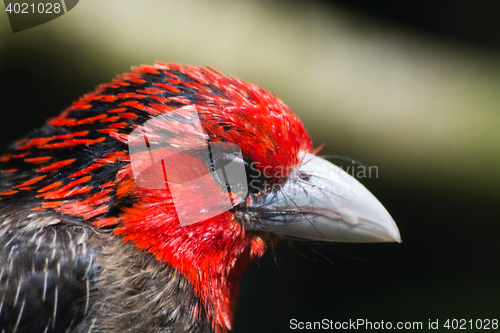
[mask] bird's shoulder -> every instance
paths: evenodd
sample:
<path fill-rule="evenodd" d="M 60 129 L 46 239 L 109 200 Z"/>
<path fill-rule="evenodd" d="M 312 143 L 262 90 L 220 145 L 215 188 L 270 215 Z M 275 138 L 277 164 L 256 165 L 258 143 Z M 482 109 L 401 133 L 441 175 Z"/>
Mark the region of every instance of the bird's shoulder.
<path fill-rule="evenodd" d="M 189 282 L 169 265 L 157 260 L 153 255 L 139 250 L 132 243 L 125 243 L 110 230 L 100 230 L 79 219 L 70 219 L 67 215 L 44 211 L 32 211 L 29 206 L 13 207 L 0 204 L 0 330 L 6 333 L 63 332 L 80 333 L 96 331 L 112 333 L 117 332 L 211 332 L 212 328 L 203 307 Z"/>
<path fill-rule="evenodd" d="M 20 207 L 16 205 L 2 205 L 1 210 L 0 225 L 0 327 L 6 332 L 51 332 L 68 331 L 82 321 L 89 309 L 90 303 L 89 293 L 98 268 L 94 264 L 99 251 L 97 242 L 89 242 L 89 238 L 96 238 L 90 227 L 83 224 L 63 222 L 62 217 L 52 213 L 31 211 L 28 207 Z"/>

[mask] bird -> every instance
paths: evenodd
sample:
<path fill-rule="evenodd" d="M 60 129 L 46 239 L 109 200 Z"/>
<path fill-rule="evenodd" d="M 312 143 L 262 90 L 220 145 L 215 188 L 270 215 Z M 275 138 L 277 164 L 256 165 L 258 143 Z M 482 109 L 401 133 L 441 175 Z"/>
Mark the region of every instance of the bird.
<path fill-rule="evenodd" d="M 240 279 L 247 266 L 265 253 L 268 247 L 283 238 L 331 242 L 401 242 L 400 233 L 393 219 L 381 203 L 352 176 L 318 155 L 321 146 L 314 149 L 312 138 L 297 115 L 276 96 L 255 85 L 219 72 L 213 68 L 156 62 L 152 65 L 141 65 L 84 95 L 59 114 L 11 145 L 0 159 L 0 333 L 47 332 L 89 333 L 94 332 L 206 332 L 223 333 L 232 330 Z"/>

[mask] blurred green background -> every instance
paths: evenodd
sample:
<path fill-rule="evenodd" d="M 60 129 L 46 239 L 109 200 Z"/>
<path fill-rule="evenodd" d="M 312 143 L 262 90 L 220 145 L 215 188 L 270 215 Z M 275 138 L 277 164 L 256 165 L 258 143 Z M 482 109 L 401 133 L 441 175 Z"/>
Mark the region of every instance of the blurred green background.
<path fill-rule="evenodd" d="M 326 318 L 338 321 L 362 318 L 377 321 L 422 321 L 426 329 L 428 320 L 500 318 L 500 4 L 493 1 L 379 1 L 230 1 L 226 0 L 158 1 L 108 0 L 104 1 L 81 1 L 72 11 L 53 21 L 25 31 L 12 34 L 6 13 L 0 13 L 0 108 L 3 126 L 0 141 L 2 148 L 58 113 L 85 92 L 138 64 L 150 64 L 156 60 L 210 66 L 273 91 L 300 116 L 315 139 L 315 145 L 326 144 L 323 154 L 348 156 L 378 169 L 378 178 L 360 179 L 384 204 L 399 226 L 403 244 L 340 244 L 326 246 L 283 242 L 248 270 L 243 279 L 234 332 L 289 332 L 289 319 L 311 321 Z"/>

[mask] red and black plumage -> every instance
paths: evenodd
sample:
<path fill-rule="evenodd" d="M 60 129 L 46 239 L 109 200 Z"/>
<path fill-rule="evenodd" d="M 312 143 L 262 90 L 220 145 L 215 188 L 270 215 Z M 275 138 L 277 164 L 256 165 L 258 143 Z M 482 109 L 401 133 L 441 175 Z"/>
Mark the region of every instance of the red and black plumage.
<path fill-rule="evenodd" d="M 46 125 L 14 143 L 0 160 L 0 298 L 0 326 L 6 332 L 219 332 L 230 329 L 241 274 L 250 261 L 264 253 L 268 242 L 275 240 L 275 235 L 252 229 L 256 210 L 248 211 L 250 201 L 269 192 L 272 184 L 285 182 L 292 170 L 303 162 L 304 156 L 312 151 L 312 141 L 300 120 L 279 99 L 258 87 L 211 70 L 173 64 L 157 63 L 153 66 L 141 66 L 84 96 L 56 117 L 48 120 Z M 177 219 L 169 190 L 142 189 L 134 182 L 126 140 L 132 131 L 151 118 L 187 106 L 196 106 L 201 122 L 210 142 L 232 142 L 240 147 L 246 164 L 253 163 L 262 169 L 281 167 L 280 176 L 272 175 L 231 210 L 200 223 L 181 227 Z M 190 194 L 194 200 L 202 200 L 203 192 Z"/>

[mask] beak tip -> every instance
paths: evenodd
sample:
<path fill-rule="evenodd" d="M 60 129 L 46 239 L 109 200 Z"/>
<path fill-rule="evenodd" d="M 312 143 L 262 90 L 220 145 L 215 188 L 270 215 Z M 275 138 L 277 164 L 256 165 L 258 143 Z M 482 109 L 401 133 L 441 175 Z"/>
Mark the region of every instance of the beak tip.
<path fill-rule="evenodd" d="M 398 228 L 392 217 L 389 217 L 389 220 L 386 220 L 386 223 L 383 224 L 383 230 L 385 238 L 382 242 L 394 242 L 401 243 L 402 241 L 400 233 Z M 390 216 L 388 213 L 386 214 Z"/>
<path fill-rule="evenodd" d="M 390 223 L 387 223 L 387 227 L 385 230 L 387 236 L 391 238 L 390 242 L 394 242 L 401 243 L 402 241 L 400 233 L 398 228 L 391 216 L 390 221 Z"/>
<path fill-rule="evenodd" d="M 395 236 L 391 236 L 391 237 L 393 240 L 393 242 L 402 243 L 402 240 L 400 235 L 398 232 L 397 236 L 393 237 Z"/>

